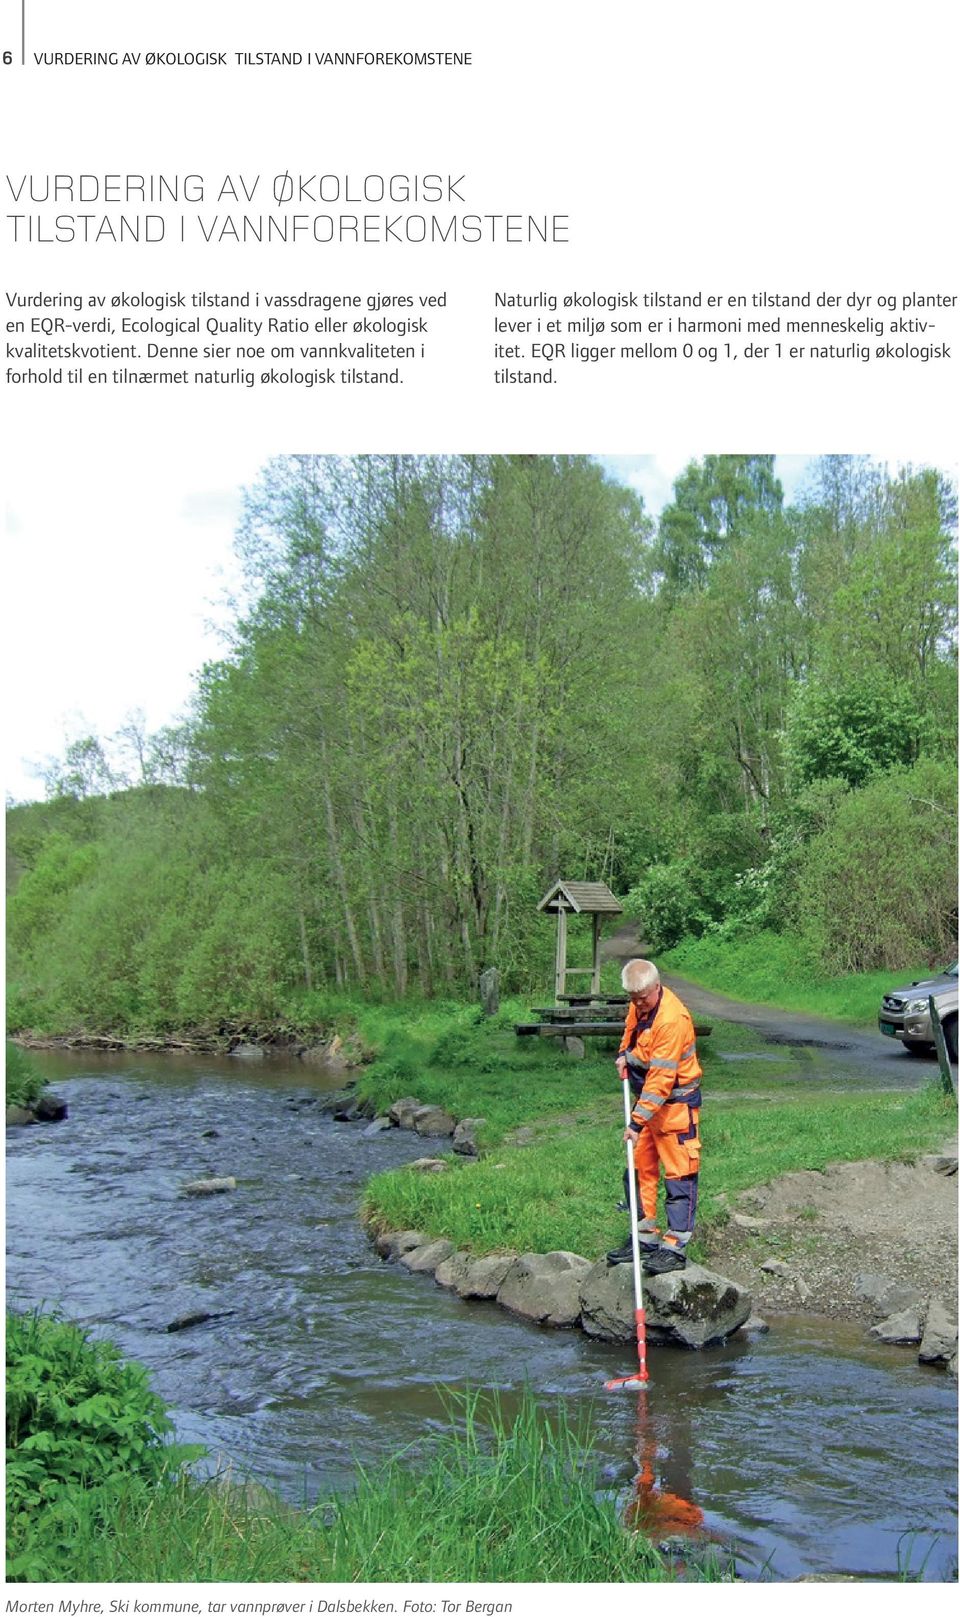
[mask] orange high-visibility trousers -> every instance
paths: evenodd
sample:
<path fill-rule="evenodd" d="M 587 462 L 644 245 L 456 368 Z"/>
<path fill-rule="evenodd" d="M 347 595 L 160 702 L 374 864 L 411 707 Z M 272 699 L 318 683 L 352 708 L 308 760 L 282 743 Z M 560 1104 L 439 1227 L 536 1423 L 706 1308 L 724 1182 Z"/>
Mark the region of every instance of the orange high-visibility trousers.
<path fill-rule="evenodd" d="M 663 1107 L 655 1119 L 644 1126 L 634 1145 L 633 1156 L 642 1213 L 645 1218 L 655 1220 L 660 1169 L 662 1164 L 665 1181 L 668 1242 L 671 1236 L 683 1243 L 693 1229 L 696 1214 L 700 1148 L 699 1109 L 679 1103 Z"/>

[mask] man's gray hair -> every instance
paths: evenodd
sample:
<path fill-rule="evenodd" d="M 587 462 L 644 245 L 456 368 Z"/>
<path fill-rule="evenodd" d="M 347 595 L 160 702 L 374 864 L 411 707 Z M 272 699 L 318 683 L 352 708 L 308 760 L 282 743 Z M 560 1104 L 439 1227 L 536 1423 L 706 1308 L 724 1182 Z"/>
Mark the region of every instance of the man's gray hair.
<path fill-rule="evenodd" d="M 621 980 L 623 988 L 629 993 L 642 993 L 660 984 L 660 977 L 658 969 L 651 961 L 637 958 L 627 962 L 622 969 Z"/>

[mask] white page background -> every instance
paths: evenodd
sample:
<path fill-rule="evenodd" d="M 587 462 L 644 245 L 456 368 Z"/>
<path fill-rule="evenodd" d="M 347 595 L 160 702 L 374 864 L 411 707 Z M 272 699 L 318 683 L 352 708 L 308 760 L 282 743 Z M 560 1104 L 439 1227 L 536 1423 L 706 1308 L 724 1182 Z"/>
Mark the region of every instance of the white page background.
<path fill-rule="evenodd" d="M 169 2 L 163 6 L 26 0 L 27 50 L 470 49 L 470 69 L 101 69 L 3 68 L 3 172 L 261 174 L 463 173 L 471 211 L 569 214 L 569 245 L 518 247 L 12 246 L 4 235 L 2 288 L 35 291 L 184 290 L 448 292 L 426 363 L 400 389 L 4 389 L 3 480 L 12 519 L 6 539 L 8 709 L 26 708 L 28 684 L 60 722 L 105 637 L 111 637 L 112 679 L 128 707 L 147 700 L 151 667 L 189 618 L 196 634 L 222 555 L 182 513 L 197 490 L 222 500 L 228 529 L 237 489 L 272 453 L 506 451 L 683 455 L 702 452 L 857 453 L 951 467 L 956 459 L 956 363 L 821 366 L 687 364 L 567 369 L 555 388 L 498 387 L 492 382 L 492 291 L 586 290 L 952 292 L 956 290 L 955 122 L 956 26 L 942 3 L 648 4 L 333 5 Z M 600 1601 L 609 1612 L 633 1612 L 643 1590 L 492 1590 L 521 1614 Z M 669 1601 L 686 1606 L 770 1599 L 769 1589 L 671 1590 Z M 20 0 L 1 0 L 2 44 L 19 56 Z M 871 1605 L 905 1603 L 909 1587 L 869 1587 Z M 776 1601 L 806 1610 L 808 1591 L 777 1586 Z M 933 1609 L 946 1591 L 926 1586 L 922 1598 Z"/>

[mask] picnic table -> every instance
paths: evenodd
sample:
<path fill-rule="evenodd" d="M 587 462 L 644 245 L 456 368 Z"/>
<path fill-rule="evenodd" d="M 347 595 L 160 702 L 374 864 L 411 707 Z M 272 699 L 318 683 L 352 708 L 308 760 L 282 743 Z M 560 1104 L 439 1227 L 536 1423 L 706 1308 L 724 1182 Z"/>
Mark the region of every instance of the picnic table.
<path fill-rule="evenodd" d="M 558 997 L 561 1002 L 551 1006 L 531 1008 L 531 1016 L 539 1020 L 514 1025 L 516 1036 L 565 1037 L 618 1037 L 622 1035 L 629 996 L 624 994 L 605 996 L 584 996 L 562 995 Z M 712 1026 L 694 1023 L 694 1032 L 697 1037 L 706 1037 L 712 1032 Z"/>

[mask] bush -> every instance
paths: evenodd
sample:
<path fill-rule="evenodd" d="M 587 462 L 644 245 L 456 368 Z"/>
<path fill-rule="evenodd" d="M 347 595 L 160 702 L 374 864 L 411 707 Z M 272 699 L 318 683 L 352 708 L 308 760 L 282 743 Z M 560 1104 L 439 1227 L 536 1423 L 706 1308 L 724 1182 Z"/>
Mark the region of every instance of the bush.
<path fill-rule="evenodd" d="M 794 784 L 805 784 L 824 779 L 841 779 L 854 787 L 895 766 L 912 764 L 932 737 L 931 724 L 916 693 L 906 684 L 877 669 L 836 686 L 812 680 L 796 689 L 784 736 L 784 755 Z"/>
<path fill-rule="evenodd" d="M 38 1098 L 44 1087 L 44 1081 L 37 1072 L 29 1058 L 17 1045 L 7 1040 L 5 1073 L 6 1087 L 6 1105 L 11 1106 L 31 1107 Z"/>
<path fill-rule="evenodd" d="M 166 1439 L 173 1427 L 160 1400 L 150 1389 L 147 1371 L 137 1364 L 124 1363 L 113 1344 L 90 1340 L 85 1332 L 50 1313 L 7 1314 L 7 1437 L 6 1460 L 8 1528 L 11 1551 L 7 1575 L 33 1580 L 44 1575 L 43 1547 L 47 1511 L 66 1512 L 76 1491 L 104 1490 L 104 1498 L 117 1485 L 136 1479 L 153 1484 L 199 1451 L 171 1445 Z"/>
<path fill-rule="evenodd" d="M 809 843 L 800 873 L 798 904 L 802 933 L 822 969 L 828 973 L 900 968 L 921 959 L 938 965 L 955 954 L 957 921 L 957 865 L 955 835 L 955 785 L 951 766 L 926 760 L 912 769 L 881 777 L 841 800 L 829 826 Z"/>
<path fill-rule="evenodd" d="M 686 862 L 654 865 L 635 887 L 630 890 L 624 903 L 625 914 L 638 921 L 648 945 L 656 951 L 671 947 L 686 935 L 699 935 L 708 919 L 690 867 Z"/>
<path fill-rule="evenodd" d="M 9 939 L 12 946 L 26 951 L 43 945 L 48 934 L 55 929 L 69 900 L 76 891 L 95 877 L 99 862 L 97 847 L 90 844 L 76 845 L 60 832 L 54 832 L 37 855 L 35 865 L 23 873 L 9 899 L 8 910 Z"/>

